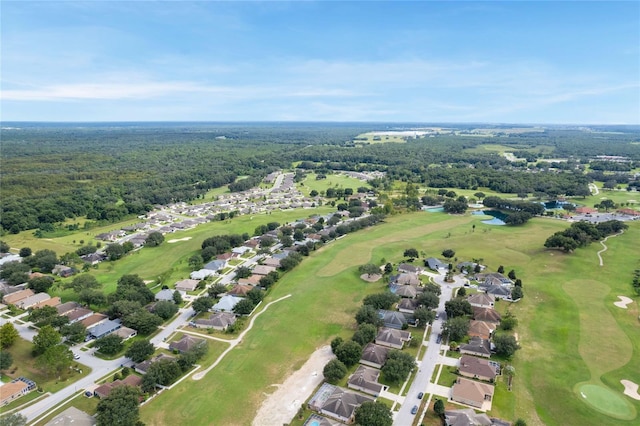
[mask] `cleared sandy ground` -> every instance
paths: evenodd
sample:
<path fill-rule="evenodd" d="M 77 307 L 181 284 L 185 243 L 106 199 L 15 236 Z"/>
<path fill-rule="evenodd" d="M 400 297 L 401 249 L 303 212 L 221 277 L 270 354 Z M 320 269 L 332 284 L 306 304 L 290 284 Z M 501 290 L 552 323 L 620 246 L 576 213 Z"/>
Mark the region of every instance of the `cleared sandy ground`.
<path fill-rule="evenodd" d="M 627 380 L 621 380 L 621 382 L 625 388 L 624 392 L 623 393 L 628 396 L 636 400 L 640 400 L 640 394 L 638 393 L 639 385 L 631 381 Z"/>
<path fill-rule="evenodd" d="M 324 380 L 323 373 L 323 369 L 327 362 L 334 358 L 330 346 L 324 346 L 314 352 L 309 359 L 300 369 L 296 371 L 281 384 L 273 384 L 277 389 L 275 392 L 267 396 L 257 413 L 256 417 L 252 423 L 253 426 L 267 426 L 287 424 L 291 422 L 301 406 L 311 395 L 314 389 Z"/>
<path fill-rule="evenodd" d="M 191 239 L 193 237 L 184 237 L 186 238 L 176 239 L 172 239 L 167 241 L 167 243 L 174 243 L 182 241 L 187 241 Z"/>
<path fill-rule="evenodd" d="M 627 305 L 632 303 L 634 301 L 633 300 L 625 296 L 618 296 L 618 297 L 620 300 L 616 302 L 614 302 L 614 305 L 618 307 L 623 309 L 627 309 Z"/>

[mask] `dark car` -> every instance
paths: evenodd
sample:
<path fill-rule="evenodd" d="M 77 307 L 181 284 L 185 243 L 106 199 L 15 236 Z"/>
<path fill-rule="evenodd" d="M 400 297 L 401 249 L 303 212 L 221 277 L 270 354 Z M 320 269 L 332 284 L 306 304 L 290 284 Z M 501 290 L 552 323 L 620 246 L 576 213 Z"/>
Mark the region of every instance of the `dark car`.
<path fill-rule="evenodd" d="M 440 334 L 439 334 L 436 339 L 436 343 L 439 344 L 440 344 L 442 339 L 442 335 Z"/>
<path fill-rule="evenodd" d="M 416 414 L 418 410 L 418 406 L 416 404 L 411 410 L 411 414 L 415 415 Z"/>
<path fill-rule="evenodd" d="M 422 392 L 420 392 L 417 397 L 418 399 L 422 399 L 424 395 L 424 393 Z"/>

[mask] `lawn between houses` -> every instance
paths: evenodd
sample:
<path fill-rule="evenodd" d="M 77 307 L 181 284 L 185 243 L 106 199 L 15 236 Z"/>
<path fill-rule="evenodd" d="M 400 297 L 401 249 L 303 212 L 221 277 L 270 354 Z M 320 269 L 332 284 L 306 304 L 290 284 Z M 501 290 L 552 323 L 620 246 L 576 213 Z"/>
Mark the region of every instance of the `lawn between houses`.
<path fill-rule="evenodd" d="M 494 227 L 482 224 L 472 216 L 417 213 L 387 218 L 387 223 L 352 234 L 323 248 L 282 279 L 267 298 L 274 299 L 288 293 L 293 294 L 287 301 L 273 306 L 257 320 L 254 330 L 247 334 L 243 342 L 203 379 L 197 382 L 188 379 L 142 408 L 142 418 L 147 424 L 190 423 L 195 424 L 249 424 L 267 393 L 302 365 L 313 351 L 338 335 L 348 339 L 355 328 L 353 317 L 364 296 L 383 290 L 384 283 L 367 284 L 358 279 L 357 266 L 368 262 L 397 261 L 405 248 L 414 247 L 431 255 L 437 255 L 445 248 L 454 248 L 459 259 L 483 258 L 493 271 L 500 265 L 515 269 L 524 284 L 525 298 L 511 309 L 521 322 L 517 329 L 522 347 L 513 360 L 516 371 L 513 392 L 500 389 L 491 415 L 511 420 L 522 416 L 530 424 L 614 424 L 617 420 L 601 414 L 583 402 L 573 390 L 573 386 L 584 381 L 600 379 L 589 375 L 590 366 L 604 383 L 621 392 L 619 380 L 625 378 L 640 383 L 635 366 L 640 364 L 640 343 L 636 338 L 620 356 L 613 352 L 626 343 L 610 345 L 594 333 L 586 332 L 580 318 L 594 312 L 599 316 L 608 314 L 622 334 L 613 334 L 622 341 L 632 336 L 637 325 L 637 305 L 626 311 L 611 305 L 618 294 L 629 295 L 631 271 L 636 267 L 640 252 L 633 242 L 640 240 L 640 226 L 634 222 L 624 236 L 609 239 L 604 268 L 597 266 L 595 252 L 601 248 L 598 243 L 570 255 L 543 249 L 543 242 L 551 233 L 566 228 L 568 223 L 550 219 L 535 219 L 520 228 Z M 562 285 L 577 279 L 595 279 L 599 270 L 604 284 L 612 289 L 607 293 L 585 291 L 569 295 Z M 601 359 L 587 351 L 599 345 L 610 363 L 594 366 Z M 604 308 L 593 311 L 593 303 Z M 638 402 L 630 402 L 636 409 L 640 408 Z"/>

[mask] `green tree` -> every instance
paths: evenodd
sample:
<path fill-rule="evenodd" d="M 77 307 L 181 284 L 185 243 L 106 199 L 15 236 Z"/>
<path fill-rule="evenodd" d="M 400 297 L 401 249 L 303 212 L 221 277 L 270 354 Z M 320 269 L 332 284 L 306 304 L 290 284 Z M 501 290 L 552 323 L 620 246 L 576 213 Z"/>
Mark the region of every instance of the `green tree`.
<path fill-rule="evenodd" d="M 413 315 L 416 320 L 418 320 L 419 327 L 426 327 L 427 324 L 432 323 L 435 319 L 436 315 L 434 311 L 430 309 L 422 308 L 416 308 Z"/>
<path fill-rule="evenodd" d="M 384 270 L 385 274 L 391 274 L 393 271 L 393 267 L 391 263 L 386 263 Z"/>
<path fill-rule="evenodd" d="M 380 274 L 380 268 L 373 264 L 369 263 L 367 264 L 361 265 L 359 268 L 359 272 L 362 274 L 366 274 L 370 277 L 376 274 Z"/>
<path fill-rule="evenodd" d="M 457 298 L 449 301 L 445 302 L 445 311 L 450 319 L 451 318 L 461 316 L 470 315 L 474 312 L 470 304 L 467 300 L 461 298 Z M 454 340 L 459 340 L 458 338 Z"/>
<path fill-rule="evenodd" d="M 442 256 L 449 260 L 455 256 L 455 251 L 451 249 L 446 249 L 441 252 Z"/>
<path fill-rule="evenodd" d="M 84 341 L 86 336 L 86 328 L 80 321 L 62 326 L 60 330 L 61 335 L 65 337 L 68 342 L 75 343 L 80 343 Z"/>
<path fill-rule="evenodd" d="M 39 329 L 38 334 L 34 336 L 33 341 L 33 352 L 37 355 L 43 354 L 46 350 L 61 343 L 61 336 L 59 332 L 54 329 L 51 325 L 46 325 Z"/>
<path fill-rule="evenodd" d="M 377 401 L 366 401 L 356 409 L 354 415 L 356 424 L 360 426 L 391 426 L 393 423 L 393 419 L 391 411 L 384 403 Z"/>
<path fill-rule="evenodd" d="M 374 306 L 368 305 L 363 305 L 356 314 L 355 318 L 358 324 L 367 323 L 372 324 L 378 326 L 382 324 L 382 320 L 380 318 L 378 314 L 378 310 Z"/>
<path fill-rule="evenodd" d="M 391 350 L 388 354 L 387 360 L 381 371 L 384 375 L 385 379 L 393 383 L 399 383 L 405 380 L 414 369 L 416 365 L 414 357 L 408 353 L 397 350 Z"/>
<path fill-rule="evenodd" d="M 518 418 L 514 424 L 514 426 L 527 426 L 527 425 L 526 421 L 520 418 Z"/>
<path fill-rule="evenodd" d="M 503 274 L 504 272 L 504 266 L 502 265 L 500 265 L 497 270 L 498 273 Z"/>
<path fill-rule="evenodd" d="M 9 253 L 10 248 L 9 244 L 4 241 L 1 241 L 0 239 L 0 253 Z"/>
<path fill-rule="evenodd" d="M 27 419 L 24 415 L 17 413 L 11 413 L 0 416 L 0 426 L 27 426 Z"/>
<path fill-rule="evenodd" d="M 0 348 L 7 348 L 11 346 L 16 340 L 19 336 L 19 334 L 12 322 L 7 322 L 0 327 Z"/>
<path fill-rule="evenodd" d="M 153 389 L 156 384 L 164 386 L 170 385 L 182 374 L 182 370 L 176 360 L 164 358 L 152 363 L 143 379 L 142 387 L 143 391 L 147 392 Z"/>
<path fill-rule="evenodd" d="M 520 348 L 514 336 L 505 334 L 500 334 L 494 336 L 493 340 L 495 345 L 496 350 L 496 354 L 509 358 Z"/>
<path fill-rule="evenodd" d="M 93 275 L 87 274 L 83 274 L 75 277 L 67 287 L 71 287 L 76 293 L 80 293 L 84 290 L 97 289 L 101 288 L 101 285 Z"/>
<path fill-rule="evenodd" d="M 393 293 L 386 291 L 388 292 L 372 294 L 367 296 L 363 300 L 363 305 L 369 305 L 377 309 L 388 309 L 401 298 Z"/>
<path fill-rule="evenodd" d="M 336 349 L 335 353 L 336 357 L 348 367 L 354 365 L 359 362 L 362 355 L 362 347 L 356 342 L 352 340 L 348 340 L 340 344 Z"/>
<path fill-rule="evenodd" d="M 36 293 L 41 293 L 46 292 L 52 287 L 53 283 L 53 279 L 47 275 L 42 277 L 35 277 L 28 280 L 27 283 L 28 288 L 32 289 Z"/>
<path fill-rule="evenodd" d="M 95 341 L 95 346 L 97 350 L 104 354 L 109 356 L 114 355 L 121 351 L 123 347 L 123 340 L 121 337 L 114 334 L 110 334 L 100 338 Z"/>
<path fill-rule="evenodd" d="M 189 267 L 191 271 L 195 271 L 200 269 L 202 268 L 204 264 L 204 260 L 202 256 L 197 254 L 192 256 L 191 256 L 188 261 Z M 209 259 L 211 258 L 210 256 Z"/>
<path fill-rule="evenodd" d="M 208 311 L 213 305 L 215 301 L 210 297 L 205 296 L 197 298 L 193 301 L 192 306 L 192 307 L 196 313 L 200 313 Z"/>
<path fill-rule="evenodd" d="M 368 323 L 364 323 L 359 325 L 357 329 L 352 338 L 352 340 L 364 347 L 367 344 L 374 341 L 376 337 L 377 333 L 377 327 Z"/>
<path fill-rule="evenodd" d="M 153 345 L 150 341 L 142 340 L 136 340 L 130 346 L 125 353 L 125 356 L 131 359 L 134 363 L 139 363 L 145 360 L 154 353 L 155 349 Z"/>
<path fill-rule="evenodd" d="M 32 255 L 32 249 L 28 247 L 24 247 L 19 250 L 19 255 L 21 258 L 25 258 L 28 257 Z"/>
<path fill-rule="evenodd" d="M 31 256 L 23 259 L 23 263 L 27 264 L 33 268 L 38 268 L 42 272 L 47 273 L 51 273 L 53 269 L 58 262 L 57 254 L 51 250 L 45 249 L 37 251 Z"/>
<path fill-rule="evenodd" d="M 213 298 L 217 298 L 219 295 L 227 292 L 227 287 L 221 283 L 217 283 L 208 288 L 208 292 L 209 296 Z"/>
<path fill-rule="evenodd" d="M 155 315 L 159 316 L 162 320 L 167 320 L 175 315 L 178 311 L 178 306 L 172 301 L 158 301 L 154 306 L 153 311 Z"/>
<path fill-rule="evenodd" d="M 131 386 L 119 386 L 114 388 L 106 398 L 100 400 L 97 406 L 96 421 L 96 426 L 139 426 L 139 402 L 140 394 L 139 390 Z"/>
<path fill-rule="evenodd" d="M 125 252 L 125 250 L 123 246 L 119 244 L 115 243 L 113 243 L 108 245 L 105 249 L 105 253 L 107 254 L 109 260 L 114 261 L 119 259 L 124 256 Z"/>
<path fill-rule="evenodd" d="M 335 354 L 336 352 L 336 350 L 343 342 L 344 341 L 342 337 L 338 336 L 332 340 L 330 345 L 331 345 L 332 352 Z"/>
<path fill-rule="evenodd" d="M 503 330 L 508 331 L 513 329 L 517 326 L 518 322 L 517 318 L 510 312 L 507 312 L 500 322 L 500 328 Z"/>
<path fill-rule="evenodd" d="M 0 351 L 0 370 L 5 370 L 10 368 L 13 363 L 13 358 L 10 352 L 6 351 Z"/>
<path fill-rule="evenodd" d="M 414 248 L 408 248 L 410 249 L 406 249 L 403 254 L 403 257 L 413 259 L 418 258 L 419 256 L 418 250 Z"/>
<path fill-rule="evenodd" d="M 235 278 L 236 279 L 240 279 L 249 277 L 252 273 L 251 269 L 245 266 L 241 266 L 237 268 L 236 267 Z"/>
<path fill-rule="evenodd" d="M 433 309 L 439 306 L 439 299 L 438 295 L 429 291 L 425 291 L 419 295 L 418 294 L 417 300 L 420 306 L 426 309 Z"/>
<path fill-rule="evenodd" d="M 516 273 L 514 269 L 510 270 L 508 274 L 508 278 L 512 279 L 510 280 L 515 280 L 516 278 Z"/>
<path fill-rule="evenodd" d="M 146 335 L 153 333 L 162 322 L 162 320 L 159 316 L 152 313 L 143 308 L 142 308 L 122 318 L 122 323 L 127 327 L 135 329 L 139 334 Z M 173 307 L 177 307 L 171 302 L 165 302 L 170 303 Z"/>
<path fill-rule="evenodd" d="M 515 286 L 511 291 L 511 299 L 513 300 L 517 300 L 522 298 L 523 296 L 523 291 L 521 286 Z"/>
<path fill-rule="evenodd" d="M 436 399 L 434 403 L 434 407 L 433 408 L 435 413 L 441 418 L 444 416 L 445 412 L 445 406 L 444 402 L 440 399 Z"/>
<path fill-rule="evenodd" d="M 239 302 L 234 306 L 233 311 L 235 314 L 240 316 L 244 315 L 248 315 L 252 312 L 255 307 L 254 303 L 251 299 L 245 298 Z"/>
<path fill-rule="evenodd" d="M 145 240 L 145 246 L 148 247 L 154 247 L 158 246 L 163 243 L 165 238 L 164 237 L 162 233 L 156 231 L 150 233 Z"/>
<path fill-rule="evenodd" d="M 326 381 L 332 384 L 335 384 L 345 376 L 347 372 L 347 368 L 344 363 L 337 359 L 333 359 L 325 365 L 323 370 L 323 374 Z"/>
<path fill-rule="evenodd" d="M 90 289 L 85 289 L 80 292 L 78 296 L 78 301 L 87 305 L 87 306 L 92 305 L 104 305 L 106 302 L 106 297 L 102 291 Z"/>
<path fill-rule="evenodd" d="M 449 337 L 450 340 L 457 341 L 461 341 L 466 335 L 468 331 L 469 327 L 469 318 L 462 316 L 451 318 L 444 323 L 443 328 L 443 334 Z"/>
<path fill-rule="evenodd" d="M 57 344 L 46 349 L 43 354 L 38 357 L 36 365 L 49 376 L 57 375 L 59 377 L 62 373 L 64 371 L 68 370 L 73 361 L 73 355 L 70 349 L 65 345 L 61 344 Z"/>
<path fill-rule="evenodd" d="M 177 290 L 176 289 L 173 293 L 173 300 L 176 305 L 181 305 L 179 304 L 183 303 L 183 299 L 181 293 Z"/>

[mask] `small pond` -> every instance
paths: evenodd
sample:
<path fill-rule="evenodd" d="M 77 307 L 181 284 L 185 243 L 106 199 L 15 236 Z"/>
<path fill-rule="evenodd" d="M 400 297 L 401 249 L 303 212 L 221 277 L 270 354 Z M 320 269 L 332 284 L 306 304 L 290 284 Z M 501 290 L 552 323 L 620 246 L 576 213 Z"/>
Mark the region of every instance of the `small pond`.
<path fill-rule="evenodd" d="M 499 211 L 495 210 L 485 210 L 481 211 L 475 211 L 471 213 L 474 215 L 484 215 L 493 216 L 493 219 L 487 220 L 482 221 L 483 224 L 492 225 L 507 225 L 504 221 L 507 215 Z"/>

